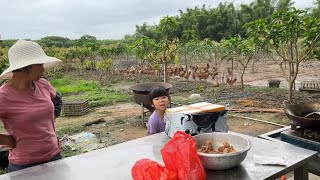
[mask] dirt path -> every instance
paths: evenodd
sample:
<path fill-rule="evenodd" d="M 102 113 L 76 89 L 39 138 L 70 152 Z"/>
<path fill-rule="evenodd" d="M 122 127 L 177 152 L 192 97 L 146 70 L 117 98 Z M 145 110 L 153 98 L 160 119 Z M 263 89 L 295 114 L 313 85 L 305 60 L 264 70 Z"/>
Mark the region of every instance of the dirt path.
<path fill-rule="evenodd" d="M 268 85 L 268 80 L 273 79 L 277 79 L 281 80 L 280 87 L 285 88 L 289 87 L 287 82 L 283 76 L 281 71 L 278 65 L 271 62 L 264 63 L 258 62 L 260 63 L 256 64 L 255 73 L 252 73 L 252 72 L 249 67 L 244 76 L 244 83 L 248 85 L 256 86 L 260 86 L 267 87 Z M 318 81 L 320 78 L 320 73 L 319 75 L 318 70 L 320 67 L 320 62 L 318 61 L 312 61 L 305 63 L 301 63 L 301 65 L 299 69 L 299 73 L 296 80 L 296 89 L 299 89 L 299 86 L 300 82 L 305 81 Z M 238 83 L 239 85 L 239 80 Z"/>

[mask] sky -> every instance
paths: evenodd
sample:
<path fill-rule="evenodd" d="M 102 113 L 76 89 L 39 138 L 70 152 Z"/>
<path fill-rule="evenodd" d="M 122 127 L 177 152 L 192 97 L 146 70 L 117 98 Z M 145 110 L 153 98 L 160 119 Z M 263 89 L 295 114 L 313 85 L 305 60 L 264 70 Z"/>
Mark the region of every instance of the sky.
<path fill-rule="evenodd" d="M 186 8 L 192 8 L 206 4 L 207 7 L 215 7 L 221 2 L 232 2 L 237 6 L 250 3 L 253 0 L 0 0 L 0 31 L 1 39 L 30 39 L 37 40 L 47 36 L 56 36 L 67 37 L 71 39 L 77 39 L 84 35 L 91 35 L 97 37 L 97 39 L 121 39 L 127 34 L 134 34 L 137 25 L 141 25 L 146 21 L 149 25 L 158 24 L 160 19 L 167 15 L 177 15 L 180 9 L 185 12 Z M 313 6 L 313 0 L 295 0 L 295 7 L 302 9 Z"/>

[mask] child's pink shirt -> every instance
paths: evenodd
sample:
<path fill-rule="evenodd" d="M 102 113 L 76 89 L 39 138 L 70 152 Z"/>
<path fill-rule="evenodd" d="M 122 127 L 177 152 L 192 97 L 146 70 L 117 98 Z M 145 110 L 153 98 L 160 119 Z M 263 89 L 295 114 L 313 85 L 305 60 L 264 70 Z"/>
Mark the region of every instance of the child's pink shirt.
<path fill-rule="evenodd" d="M 9 157 L 9 161 L 14 164 L 25 164 L 40 163 L 52 159 L 60 150 L 59 143 L 56 135 L 54 123 L 54 106 L 52 100 L 55 96 L 56 92 L 48 81 L 44 79 L 39 80 L 34 82 L 35 90 L 28 92 L 18 90 L 12 87 L 7 83 L 0 88 L 0 117 L 8 134 L 12 135 L 16 141 L 16 147 L 10 150 Z"/>

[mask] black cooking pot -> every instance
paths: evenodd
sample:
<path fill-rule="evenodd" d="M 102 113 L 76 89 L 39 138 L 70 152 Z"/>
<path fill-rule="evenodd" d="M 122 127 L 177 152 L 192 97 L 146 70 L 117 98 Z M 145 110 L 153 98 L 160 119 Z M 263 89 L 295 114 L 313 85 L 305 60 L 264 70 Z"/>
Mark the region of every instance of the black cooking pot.
<path fill-rule="evenodd" d="M 130 87 L 131 91 L 132 89 L 134 102 L 140 105 L 143 104 L 143 106 L 151 111 L 155 110 L 154 109 L 152 106 L 148 95 L 151 90 L 156 87 L 162 87 L 166 89 L 169 93 L 169 91 L 173 84 L 161 82 L 152 82 L 150 83 L 143 83 L 134 85 Z"/>
<path fill-rule="evenodd" d="M 314 112 L 320 112 L 320 104 L 318 103 L 306 103 L 306 104 L 286 105 L 285 104 L 284 110 L 289 119 L 291 119 L 292 120 L 294 125 L 300 126 L 301 128 L 305 128 L 316 129 L 320 128 L 320 116 L 317 120 L 317 118 L 307 118 L 306 116 Z"/>

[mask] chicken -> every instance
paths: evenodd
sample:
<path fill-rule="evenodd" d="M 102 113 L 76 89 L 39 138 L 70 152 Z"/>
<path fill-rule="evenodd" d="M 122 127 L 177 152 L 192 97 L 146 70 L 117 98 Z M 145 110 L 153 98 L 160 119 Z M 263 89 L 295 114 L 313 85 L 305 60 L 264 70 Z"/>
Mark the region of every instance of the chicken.
<path fill-rule="evenodd" d="M 184 76 L 186 73 L 186 71 L 180 71 L 178 75 L 181 77 L 185 77 Z"/>
<path fill-rule="evenodd" d="M 211 75 L 212 79 L 213 81 L 214 79 L 216 75 L 217 77 L 218 73 L 217 71 L 209 73 Z"/>
<path fill-rule="evenodd" d="M 228 75 L 232 76 L 233 74 L 233 69 L 229 68 L 227 68 Z"/>
<path fill-rule="evenodd" d="M 196 77 L 196 73 L 194 71 L 192 74 L 192 78 L 194 81 Z"/>
<path fill-rule="evenodd" d="M 198 73 L 197 75 L 200 81 L 202 79 L 206 80 L 208 78 L 209 74 L 210 73 Z"/>
<path fill-rule="evenodd" d="M 237 80 L 237 77 L 234 77 L 230 76 L 232 77 L 227 77 L 227 82 L 229 85 L 233 85 Z"/>
<path fill-rule="evenodd" d="M 184 75 L 184 78 L 188 80 L 189 80 L 189 77 L 191 73 L 190 71 L 188 72 Z"/>

